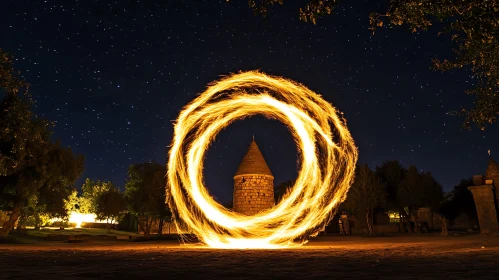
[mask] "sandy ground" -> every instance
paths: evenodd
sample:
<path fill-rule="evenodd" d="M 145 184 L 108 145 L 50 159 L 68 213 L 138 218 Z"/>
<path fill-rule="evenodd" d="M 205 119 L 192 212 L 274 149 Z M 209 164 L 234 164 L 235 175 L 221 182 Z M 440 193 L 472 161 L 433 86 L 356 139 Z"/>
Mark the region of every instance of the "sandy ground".
<path fill-rule="evenodd" d="M 137 243 L 129 242 L 68 244 L 60 242 L 25 245 L 0 245 L 0 279 L 142 279 L 156 276 L 164 279 L 347 279 L 499 279 L 499 237 L 487 237 L 479 235 L 452 236 L 444 237 L 432 235 L 423 236 L 410 235 L 404 236 L 370 238 L 350 237 L 321 237 L 298 249 L 274 250 L 220 250 L 188 247 L 174 242 Z"/>

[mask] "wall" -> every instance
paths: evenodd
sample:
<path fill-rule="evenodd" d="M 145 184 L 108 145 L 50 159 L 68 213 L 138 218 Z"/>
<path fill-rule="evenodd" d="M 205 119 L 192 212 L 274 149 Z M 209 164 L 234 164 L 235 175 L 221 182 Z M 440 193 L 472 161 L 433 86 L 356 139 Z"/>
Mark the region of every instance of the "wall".
<path fill-rule="evenodd" d="M 250 175 L 238 175 L 234 177 L 234 183 L 233 210 L 236 212 L 247 215 L 253 215 L 263 210 L 271 208 L 275 205 L 274 198 L 274 191 L 273 178 L 272 176 L 264 175 L 248 174 Z"/>
<path fill-rule="evenodd" d="M 491 185 L 484 185 L 480 186 L 472 186 L 467 188 L 472 192 L 475 203 L 476 208 L 479 221 L 480 229 L 482 233 L 487 233 L 498 232 L 499 228 L 497 217 L 496 203 L 494 193 L 494 187 Z"/>

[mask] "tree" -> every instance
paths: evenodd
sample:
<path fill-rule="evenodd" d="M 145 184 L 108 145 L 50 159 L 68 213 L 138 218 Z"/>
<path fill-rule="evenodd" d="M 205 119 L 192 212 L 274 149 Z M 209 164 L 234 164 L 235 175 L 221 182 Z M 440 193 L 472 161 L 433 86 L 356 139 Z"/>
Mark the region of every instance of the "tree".
<path fill-rule="evenodd" d="M 29 143 L 25 146 L 29 153 L 25 155 L 24 161 L 16 160 L 23 165 L 16 166 L 9 171 L 6 176 L 0 176 L 0 190 L 3 209 L 11 212 L 10 219 L 4 223 L 0 232 L 0 236 L 7 236 L 19 217 L 24 207 L 28 206 L 29 199 L 35 199 L 36 203 L 30 206 L 37 210 L 32 213 L 45 214 L 51 217 L 63 218 L 67 216 L 64 205 L 64 199 L 68 196 L 72 186 L 83 170 L 83 158 L 74 156 L 70 148 L 61 148 L 58 144 L 47 142 L 42 146 Z"/>
<path fill-rule="evenodd" d="M 24 226 L 33 226 L 36 230 L 50 222 L 50 216 L 46 212 L 45 205 L 39 203 L 37 195 L 33 195 L 28 198 L 26 205 L 21 209 L 21 213 L 18 222 L 18 228 Z"/>
<path fill-rule="evenodd" d="M 29 85 L 20 78 L 17 72 L 13 70 L 11 56 L 0 50 L 0 91 L 4 93 L 4 97 L 0 101 L 0 206 L 2 210 L 10 212 L 9 220 L 5 222 L 0 230 L 0 237 L 6 237 L 20 216 L 23 209 L 34 195 L 37 197 L 37 206 L 45 207 L 45 211 L 54 216 L 65 216 L 63 199 L 69 194 L 71 186 L 83 171 L 83 157 L 74 155 L 70 148 L 61 147 L 59 142 L 54 142 L 50 140 L 52 124 L 38 117 L 30 110 L 34 102 L 28 91 Z"/>
<path fill-rule="evenodd" d="M 156 197 L 157 217 L 159 222 L 158 225 L 158 235 L 162 235 L 164 223 L 168 221 L 169 225 L 172 220 L 172 214 L 170 209 L 166 201 L 166 190 L 165 186 L 166 182 L 166 168 L 158 164 L 155 165 L 156 171 L 153 175 L 152 185 L 154 190 L 159 190 L 160 194 Z"/>
<path fill-rule="evenodd" d="M 157 220 L 159 223 L 159 228 L 158 233 L 162 232 L 162 227 L 165 220 L 170 219 L 172 215 L 166 203 L 166 195 L 165 182 L 166 168 L 158 163 L 153 162 L 149 163 L 143 163 L 130 166 L 128 172 L 128 178 L 125 187 L 125 196 L 129 212 L 136 216 L 138 221 L 139 226 L 146 236 L 150 235 L 153 222 Z"/>
<path fill-rule="evenodd" d="M 432 209 L 432 211 L 437 211 L 441 206 L 443 199 L 443 195 L 444 195 L 442 186 L 436 180 L 430 172 L 423 172 L 420 174 L 421 180 L 421 187 L 420 194 L 421 192 L 420 203 L 421 207 L 428 207 Z"/>
<path fill-rule="evenodd" d="M 13 57 L 8 53 L 4 51 L 0 48 L 0 91 L 4 91 L 8 94 L 17 94 L 20 90 L 25 89 L 26 93 L 30 85 L 24 81 L 24 80 L 20 78 L 20 73 L 13 70 Z"/>
<path fill-rule="evenodd" d="M 380 167 L 376 167 L 376 174 L 381 180 L 383 184 L 386 188 L 387 193 L 386 202 L 386 208 L 389 210 L 395 210 L 399 212 L 399 231 L 403 233 L 403 219 L 405 212 L 402 205 L 397 197 L 397 193 L 400 186 L 401 186 L 407 171 L 402 166 L 399 161 L 395 160 L 393 161 L 388 161 L 384 162 Z"/>
<path fill-rule="evenodd" d="M 106 220 L 107 224 L 108 232 L 111 230 L 110 225 L 113 221 L 119 221 L 124 214 L 124 210 L 126 209 L 126 203 L 123 195 L 116 187 L 112 186 L 110 189 L 100 194 L 97 198 L 97 203 L 96 207 L 95 212 L 97 219 L 102 220 Z"/>
<path fill-rule="evenodd" d="M 385 206 L 387 194 L 385 188 L 380 179 L 367 165 L 363 165 L 356 168 L 355 180 L 348 192 L 343 207 L 357 211 L 364 212 L 368 228 L 369 234 L 374 234 L 373 213 L 376 208 Z"/>
<path fill-rule="evenodd" d="M 105 193 L 110 191 L 111 189 L 115 188 L 111 182 L 107 181 L 94 180 L 89 178 L 88 177 L 82 187 L 82 196 L 80 199 L 80 204 L 86 208 L 81 209 L 82 213 L 96 213 L 98 204 L 98 200 L 101 195 Z"/>
<path fill-rule="evenodd" d="M 78 191 L 75 189 L 73 189 L 70 195 L 64 200 L 66 212 L 71 213 L 73 213 L 72 212 L 85 214 L 90 213 L 90 207 L 91 209 L 90 201 L 79 195 Z"/>
<path fill-rule="evenodd" d="M 453 114 L 465 116 L 464 127 L 469 128 L 473 122 L 483 130 L 487 124 L 496 123 L 499 112 L 499 23 L 497 19 L 499 12 L 499 1 L 483 0 L 466 1 L 458 0 L 388 0 L 389 5 L 387 10 L 383 13 L 373 12 L 369 15 L 370 28 L 373 32 L 379 28 L 391 28 L 404 25 L 409 27 L 412 32 L 425 31 L 432 27 L 438 30 L 438 36 L 445 34 L 457 45 L 454 49 L 455 57 L 450 60 L 433 59 L 433 69 L 442 71 L 465 68 L 471 70 L 476 81 L 474 88 L 466 92 L 476 96 L 476 101 L 471 109 L 463 108 Z M 318 18 L 331 12 L 339 1 L 333 0 L 308 0 L 305 9 L 300 9 L 300 19 L 304 21 L 309 20 L 315 24 Z M 254 0 L 249 0 L 249 6 L 257 13 L 267 15 L 268 7 L 276 3 L 282 4 L 283 0 L 263 0 L 258 3 Z M 435 25 L 435 20 L 440 23 Z"/>
<path fill-rule="evenodd" d="M 327 14 L 331 14 L 333 10 L 337 3 L 337 0 L 308 0 L 305 6 L 299 9 L 299 18 L 305 22 L 310 21 L 315 24 L 316 24 L 317 19 Z M 284 0 L 259 0 L 261 1 L 253 0 L 248 0 L 249 5 L 253 10 L 255 14 L 259 14 L 265 17 L 268 13 L 269 7 L 275 4 L 283 4 Z"/>
<path fill-rule="evenodd" d="M 472 193 L 468 189 L 469 186 L 474 186 L 472 178 L 466 178 L 461 180 L 459 185 L 455 186 L 451 192 L 446 195 L 441 207 L 438 212 L 445 217 L 450 220 L 456 219 L 458 215 L 464 213 L 468 218 L 468 219 L 474 223 L 476 223 L 478 219 L 474 199 Z"/>
<path fill-rule="evenodd" d="M 386 187 L 387 195 L 386 199 L 387 203 L 387 207 L 393 209 L 398 208 L 399 204 L 396 197 L 397 190 L 401 184 L 404 178 L 406 171 L 402 166 L 398 160 L 394 160 L 392 161 L 385 161 L 381 166 L 377 166 L 375 172 L 385 186 Z"/>
<path fill-rule="evenodd" d="M 398 190 L 397 194 L 397 198 L 403 206 L 408 208 L 409 214 L 415 222 L 415 231 L 419 232 L 418 222 L 419 223 L 417 211 L 419 207 L 430 207 L 434 210 L 438 209 L 440 204 L 443 199 L 443 194 L 442 187 L 433 177 L 430 172 L 423 172 L 420 174 L 415 166 L 410 166 L 401 186 Z"/>
<path fill-rule="evenodd" d="M 417 225 L 418 221 L 417 216 L 417 209 L 420 205 L 420 201 L 419 196 L 421 196 L 421 191 L 420 187 L 421 185 L 419 173 L 415 166 L 410 166 L 407 172 L 407 174 L 401 186 L 397 192 L 397 198 L 400 202 L 403 207 L 408 207 L 410 217 L 412 217 Z"/>

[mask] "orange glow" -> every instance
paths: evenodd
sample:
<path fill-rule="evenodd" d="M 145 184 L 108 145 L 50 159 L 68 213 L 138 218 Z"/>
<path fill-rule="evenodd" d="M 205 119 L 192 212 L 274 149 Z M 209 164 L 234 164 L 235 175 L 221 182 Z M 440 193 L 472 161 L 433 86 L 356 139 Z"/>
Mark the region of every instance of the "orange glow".
<path fill-rule="evenodd" d="M 209 247 L 218 248 L 279 248 L 299 246 L 305 243 L 307 237 L 317 235 L 331 218 L 336 206 L 343 201 L 352 182 L 358 151 L 343 119 L 339 117 L 336 109 L 317 94 L 300 84 L 283 78 L 270 76 L 254 71 L 250 71 L 227 77 L 215 83 L 182 110 L 174 127 L 174 139 L 169 153 L 168 172 L 169 205 L 177 219 L 181 219 L 198 238 Z M 226 209 L 211 197 L 203 183 L 203 159 L 207 148 L 218 132 L 236 120 L 258 114 L 279 120 L 289 128 L 298 148 L 301 161 L 298 177 L 294 186 L 275 207 L 252 216 L 246 216 Z M 179 230 L 181 225 L 175 224 Z"/>
<path fill-rule="evenodd" d="M 74 212 L 74 211 L 69 214 L 68 222 L 71 224 L 75 224 L 75 228 L 81 228 L 83 223 L 107 223 L 107 221 L 105 220 L 98 220 L 95 213 L 84 213 Z M 58 218 L 53 218 L 55 219 L 51 219 L 51 222 L 58 222 L 62 221 L 62 220 Z M 112 224 L 116 224 L 117 222 L 111 219 L 110 223 Z"/>
<path fill-rule="evenodd" d="M 84 223 L 92 223 L 96 222 L 96 215 L 94 214 L 86 214 L 74 212 L 71 212 L 69 216 L 69 223 L 74 223 L 75 225 L 76 223 L 75 228 L 81 228 L 81 225 Z"/>

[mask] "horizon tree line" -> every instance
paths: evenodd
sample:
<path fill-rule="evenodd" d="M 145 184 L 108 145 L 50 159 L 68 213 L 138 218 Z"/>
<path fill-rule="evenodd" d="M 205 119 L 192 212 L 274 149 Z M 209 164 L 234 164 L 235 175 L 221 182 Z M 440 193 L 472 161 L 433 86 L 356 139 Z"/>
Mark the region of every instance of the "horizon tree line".
<path fill-rule="evenodd" d="M 97 220 L 106 221 L 109 233 L 111 229 L 111 221 L 118 222 L 128 213 L 137 220 L 138 228 L 146 236 L 151 234 L 153 222 L 159 222 L 157 234 L 162 234 L 164 224 L 172 222 L 172 216 L 166 201 L 165 183 L 164 178 L 166 172 L 164 166 L 155 162 L 130 165 L 128 175 L 123 192 L 115 185 L 109 181 L 103 181 L 87 178 L 79 191 L 75 188 L 65 197 L 54 192 L 53 199 L 62 201 L 62 208 L 55 212 L 38 203 L 38 196 L 33 195 L 22 209 L 17 224 L 19 228 L 26 226 L 32 226 L 36 229 L 53 224 L 53 218 L 58 218 L 64 225 L 69 225 L 69 217 L 72 213 L 81 214 L 95 214 Z"/>
<path fill-rule="evenodd" d="M 477 221 L 477 215 L 472 193 L 466 188 L 473 185 L 472 178 L 465 178 L 449 192 L 444 193 L 442 187 L 429 171 L 419 171 L 416 167 L 411 165 L 407 169 L 402 166 L 398 160 L 388 160 L 372 169 L 366 164 L 356 166 L 355 179 L 344 200 L 337 208 L 338 212 L 346 211 L 347 213 L 365 221 L 367 232 L 371 235 L 375 233 L 373 220 L 375 212 L 381 210 L 385 212 L 396 212 L 399 216 L 399 232 L 411 231 L 420 232 L 418 210 L 420 208 L 430 208 L 432 212 L 437 213 L 449 220 L 454 221 L 460 214 L 464 214 L 472 221 Z M 287 181 L 275 186 L 275 200 L 277 204 L 293 185 L 295 181 Z M 409 227 L 410 221 L 414 221 L 414 227 Z"/>

